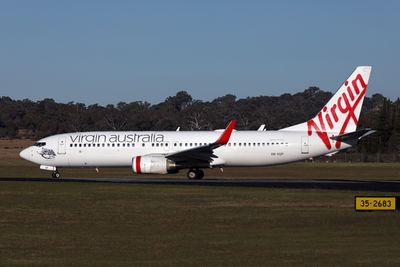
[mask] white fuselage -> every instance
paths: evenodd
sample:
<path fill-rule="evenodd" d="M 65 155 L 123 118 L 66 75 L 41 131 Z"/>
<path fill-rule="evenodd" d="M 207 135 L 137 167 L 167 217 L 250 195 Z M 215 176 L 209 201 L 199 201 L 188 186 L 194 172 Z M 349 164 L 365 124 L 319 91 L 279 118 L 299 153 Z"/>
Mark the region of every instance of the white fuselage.
<path fill-rule="evenodd" d="M 163 174 L 175 172 L 184 169 L 188 169 L 188 179 L 200 179 L 205 175 L 201 169 L 216 166 L 226 167 L 237 166 L 263 166 L 287 163 L 336 152 L 357 143 L 361 139 L 371 131 L 356 131 L 359 118 L 371 71 L 371 66 L 358 66 L 316 116 L 304 122 L 276 131 L 263 131 L 261 126 L 260 131 L 234 131 L 236 120 L 232 119 L 225 130 L 205 131 L 114 132 L 101 132 L 69 133 L 56 135 L 45 138 L 20 153 L 22 158 L 41 165 L 41 169 L 52 170 L 55 178 L 61 177 L 56 169 L 64 167 L 131 167 L 134 173 L 156 173 Z"/>
<path fill-rule="evenodd" d="M 166 155 L 176 152 L 190 149 L 212 143 L 221 135 L 221 131 L 194 131 L 126 132 L 93 132 L 60 134 L 44 138 L 37 142 L 43 145 L 29 147 L 21 152 L 21 157 L 41 165 L 58 167 L 125 167 L 132 166 L 132 157 L 153 154 L 161 154 Z M 315 132 L 310 137 L 307 132 L 289 131 L 233 131 L 228 143 L 215 149 L 214 153 L 217 157 L 211 162 L 210 166 L 262 166 L 288 163 L 331 153 L 351 146 L 344 143 L 338 149 L 333 146 L 334 142 L 332 139 L 332 148 L 328 149 Z"/>

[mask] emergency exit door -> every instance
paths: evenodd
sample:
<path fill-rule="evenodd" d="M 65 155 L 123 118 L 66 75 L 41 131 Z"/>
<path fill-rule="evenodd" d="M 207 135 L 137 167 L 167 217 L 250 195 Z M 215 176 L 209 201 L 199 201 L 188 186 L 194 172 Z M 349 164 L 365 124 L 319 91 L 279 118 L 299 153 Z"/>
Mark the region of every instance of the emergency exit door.
<path fill-rule="evenodd" d="M 302 136 L 301 141 L 301 153 L 304 154 L 309 154 L 309 137 L 307 136 Z"/>

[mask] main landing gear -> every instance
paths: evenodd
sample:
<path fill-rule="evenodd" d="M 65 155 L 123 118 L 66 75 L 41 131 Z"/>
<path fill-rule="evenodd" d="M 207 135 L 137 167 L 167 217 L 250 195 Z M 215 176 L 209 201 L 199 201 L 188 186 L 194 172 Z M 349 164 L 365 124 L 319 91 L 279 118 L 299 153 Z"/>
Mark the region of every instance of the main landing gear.
<path fill-rule="evenodd" d="M 56 170 L 57 171 L 53 171 L 52 176 L 52 178 L 59 179 L 61 177 L 60 173 Z"/>
<path fill-rule="evenodd" d="M 198 169 L 190 169 L 187 174 L 188 179 L 192 179 L 190 180 L 197 179 L 202 179 L 204 176 L 204 172 L 202 170 Z"/>

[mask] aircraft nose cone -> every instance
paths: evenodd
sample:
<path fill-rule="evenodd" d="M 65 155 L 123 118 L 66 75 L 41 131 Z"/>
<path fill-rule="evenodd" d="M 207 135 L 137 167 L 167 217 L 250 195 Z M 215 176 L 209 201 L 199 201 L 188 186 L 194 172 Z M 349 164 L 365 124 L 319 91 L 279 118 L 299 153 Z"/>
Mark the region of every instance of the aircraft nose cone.
<path fill-rule="evenodd" d="M 20 157 L 26 160 L 28 160 L 29 154 L 28 148 L 23 150 L 22 150 L 19 155 L 20 155 Z"/>

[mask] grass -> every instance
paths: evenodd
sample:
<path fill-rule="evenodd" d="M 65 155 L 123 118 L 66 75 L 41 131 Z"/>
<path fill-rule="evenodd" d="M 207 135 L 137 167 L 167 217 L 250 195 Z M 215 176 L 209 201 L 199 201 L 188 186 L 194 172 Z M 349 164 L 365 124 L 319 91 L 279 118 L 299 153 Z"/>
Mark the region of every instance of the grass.
<path fill-rule="evenodd" d="M 354 211 L 354 195 L 382 195 L 382 193 L 309 189 L 283 189 L 212 186 L 187 186 L 97 183 L 29 182 L 23 180 L 19 182 L 0 182 L 0 266 L 131 266 L 135 265 L 158 266 L 202 266 L 206 265 L 221 266 L 394 266 L 400 265 L 399 212 L 374 212 L 358 213 Z M 299 178 L 320 179 L 398 180 L 400 176 L 400 164 L 354 163 L 296 163 L 288 165 L 260 168 L 226 168 L 222 174 L 218 169 L 207 170 L 205 178 L 232 179 L 240 178 L 269 179 L 295 179 Z M 39 170 L 38 166 L 19 159 L 18 153 L 23 143 L 0 141 L 0 177 L 49 177 L 49 172 Z M 63 177 L 99 177 L 184 178 L 184 173 L 165 176 L 138 176 L 133 174 L 129 168 L 121 169 L 101 169 L 99 175 L 92 169 L 62 169 Z M 384 193 L 391 196 L 397 193 Z"/>
<path fill-rule="evenodd" d="M 160 265 L 173 266 L 180 265 L 193 266 L 216 265 L 243 266 L 276 265 L 309 266 L 400 265 L 398 238 L 400 231 L 398 226 L 399 214 L 392 212 L 355 213 L 353 207 L 354 195 L 362 192 L 249 188 L 181 186 L 59 183 L 2 182 L 0 193 L 0 264 L 8 266 L 105 266 Z"/>

